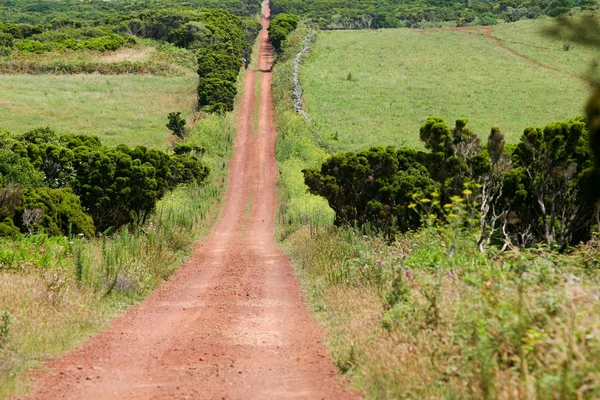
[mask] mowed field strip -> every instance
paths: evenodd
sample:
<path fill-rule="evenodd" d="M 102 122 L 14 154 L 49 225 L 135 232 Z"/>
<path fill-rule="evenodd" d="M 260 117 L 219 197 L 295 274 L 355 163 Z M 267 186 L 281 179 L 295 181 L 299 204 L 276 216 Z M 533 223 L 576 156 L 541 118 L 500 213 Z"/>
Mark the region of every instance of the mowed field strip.
<path fill-rule="evenodd" d="M 470 128 L 485 138 L 492 126 L 499 126 L 506 135 L 509 142 L 516 142 L 526 126 L 537 126 L 581 115 L 590 87 L 584 81 L 566 74 L 581 75 L 581 69 L 569 66 L 557 71 L 541 67 L 502 48 L 497 41 L 485 37 L 484 33 L 443 30 L 422 31 L 405 29 L 371 31 L 322 31 L 301 70 L 301 79 L 307 110 L 311 113 L 317 130 L 339 150 L 357 150 L 372 145 L 406 145 L 420 147 L 419 129 L 429 116 L 441 116 L 451 126 L 457 118 L 468 118 Z M 502 36 L 510 37 L 515 41 L 521 36 L 542 35 L 537 28 L 527 27 L 514 32 L 503 26 Z M 569 56 L 580 60 L 589 58 L 588 50 L 581 56 L 576 48 L 559 56 Z M 559 61 L 548 64 L 554 69 L 561 65 Z M 551 40 L 555 47 L 563 42 Z M 546 59 L 540 58 L 537 62 L 543 63 Z"/>
<path fill-rule="evenodd" d="M 93 75 L 3 75 L 0 80 L 0 128 L 19 134 L 36 128 L 49 126 L 59 134 L 67 133 L 97 135 L 107 145 L 127 144 L 132 145 L 142 145 L 161 148 L 166 146 L 170 131 L 166 127 L 168 112 L 179 111 L 185 117 L 189 116 L 195 104 L 197 77 L 192 76 L 178 77 L 167 77 L 140 75 Z"/>

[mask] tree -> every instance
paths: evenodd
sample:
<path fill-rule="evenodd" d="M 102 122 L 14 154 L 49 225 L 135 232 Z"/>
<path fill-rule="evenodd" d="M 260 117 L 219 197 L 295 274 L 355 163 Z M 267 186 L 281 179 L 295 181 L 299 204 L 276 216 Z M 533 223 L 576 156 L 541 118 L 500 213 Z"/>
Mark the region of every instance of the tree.
<path fill-rule="evenodd" d="M 468 120 L 464 119 L 456 120 L 455 127 L 451 130 L 440 117 L 430 117 L 420 129 L 420 138 L 430 153 L 424 154 L 423 164 L 427 166 L 433 179 L 440 183 L 441 187 L 440 201 L 448 202 L 451 196 L 462 192 L 466 183 L 472 180 L 480 173 L 474 165 L 479 164 L 472 158 L 482 151 L 480 140 L 470 129 L 466 128 Z"/>
<path fill-rule="evenodd" d="M 169 128 L 172 132 L 172 133 L 181 139 L 185 139 L 185 129 L 186 121 L 181 116 L 181 112 L 172 112 L 168 114 L 168 122 L 165 127 Z"/>
<path fill-rule="evenodd" d="M 323 163 L 320 170 L 304 170 L 305 181 L 311 193 L 323 196 L 336 213 L 336 224 L 340 225 L 361 226 L 367 224 L 374 228 L 381 230 L 391 237 L 396 230 L 404 231 L 417 228 L 420 224 L 419 216 L 409 208 L 414 193 L 425 197 L 436 191 L 438 186 L 431 178 L 426 167 L 419 163 L 420 153 L 414 150 L 406 148 L 396 149 L 392 147 L 374 147 L 360 152 L 334 155 Z"/>
<path fill-rule="evenodd" d="M 579 242 L 587 238 L 597 210 L 590 198 L 586 196 L 583 185 L 585 181 L 586 171 L 592 166 L 592 158 L 588 143 L 588 134 L 585 123 L 581 118 L 548 125 L 544 128 L 527 128 L 512 155 L 513 168 L 505 175 L 504 186 L 504 197 L 511 210 L 511 228 L 521 245 L 528 245 L 538 240 L 542 240 L 548 245 L 563 248 L 568 245 Z"/>

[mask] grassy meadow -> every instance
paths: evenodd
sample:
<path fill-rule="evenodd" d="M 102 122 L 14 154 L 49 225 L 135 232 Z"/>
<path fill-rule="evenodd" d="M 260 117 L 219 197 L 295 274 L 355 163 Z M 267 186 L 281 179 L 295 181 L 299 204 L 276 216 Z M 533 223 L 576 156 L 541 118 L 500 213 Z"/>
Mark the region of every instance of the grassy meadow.
<path fill-rule="evenodd" d="M 422 31 L 405 29 L 390 29 L 371 31 L 324 31 L 319 33 L 316 43 L 301 70 L 301 82 L 308 112 L 312 115 L 315 128 L 338 150 L 358 150 L 371 145 L 399 145 L 420 146 L 419 129 L 429 116 L 440 116 L 451 125 L 458 118 L 469 118 L 469 127 L 482 136 L 488 135 L 492 126 L 499 126 L 509 142 L 517 141 L 525 127 L 538 126 L 582 114 L 583 104 L 590 90 L 586 84 L 562 73 L 542 68 L 518 57 L 501 48 L 496 41 L 486 38 L 481 34 L 470 34 L 445 30 Z M 560 52 L 563 57 L 575 57 L 579 52 Z M 529 31 L 523 29 L 522 36 L 529 36 Z M 509 25 L 503 28 L 507 33 Z"/>
<path fill-rule="evenodd" d="M 96 135 L 107 145 L 142 145 L 158 148 L 166 148 L 169 131 L 165 126 L 168 112 L 180 111 L 185 118 L 190 116 L 196 100 L 196 76 L 171 77 L 140 75 L 93 75 L 3 75 L 0 81 L 0 129 L 5 129 L 13 133 L 23 133 L 35 128 L 49 126 L 60 134 L 70 133 Z"/>
<path fill-rule="evenodd" d="M 492 36 L 502 40 L 502 45 L 507 48 L 527 58 L 550 68 L 588 80 L 598 80 L 597 70 L 593 71 L 591 67 L 597 59 L 597 49 L 571 43 L 565 39 L 551 37 L 545 34 L 545 30 L 556 26 L 556 21 L 550 18 L 538 20 L 524 20 L 508 24 L 503 24 L 492 27 Z"/>

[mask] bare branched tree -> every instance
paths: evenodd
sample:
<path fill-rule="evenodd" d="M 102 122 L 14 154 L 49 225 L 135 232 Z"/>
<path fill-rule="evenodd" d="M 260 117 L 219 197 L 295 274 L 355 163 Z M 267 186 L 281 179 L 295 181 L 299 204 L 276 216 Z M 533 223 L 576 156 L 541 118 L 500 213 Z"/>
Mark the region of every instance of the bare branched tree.
<path fill-rule="evenodd" d="M 34 230 L 35 226 L 40 222 L 44 212 L 42 209 L 38 208 L 31 209 L 27 208 L 23 210 L 23 221 L 29 233 L 29 235 L 33 235 Z"/>

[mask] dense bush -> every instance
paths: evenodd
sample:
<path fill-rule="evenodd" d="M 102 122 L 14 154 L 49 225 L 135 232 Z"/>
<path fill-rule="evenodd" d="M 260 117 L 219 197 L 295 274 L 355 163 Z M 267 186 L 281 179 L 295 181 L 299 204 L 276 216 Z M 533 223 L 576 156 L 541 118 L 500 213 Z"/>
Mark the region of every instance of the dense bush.
<path fill-rule="evenodd" d="M 95 231 L 93 220 L 85 211 L 80 202 L 79 198 L 74 194 L 70 188 L 54 189 L 46 187 L 24 189 L 23 198 L 23 203 L 16 212 L 12 221 L 23 221 L 24 228 L 33 232 L 33 226 L 35 222 L 36 231 L 40 231 L 52 236 L 69 234 L 82 234 L 87 237 L 93 236 Z M 38 215 L 30 215 L 37 211 Z M 39 219 L 37 221 L 31 218 Z"/>
<path fill-rule="evenodd" d="M 280 50 L 284 41 L 285 41 L 290 32 L 297 28 L 298 20 L 297 16 L 289 14 L 280 14 L 272 18 L 268 30 L 268 36 L 271 43 L 276 50 Z"/>
<path fill-rule="evenodd" d="M 0 20 L 10 23 L 16 23 L 32 25 L 49 25 L 54 28 L 65 26 L 72 26 L 76 27 L 91 23 L 96 24 L 106 22 L 118 22 L 125 16 L 150 10 L 153 11 L 168 8 L 207 9 L 224 9 L 241 16 L 253 16 L 260 11 L 261 0 L 149 0 L 142 2 L 134 2 L 119 0 L 107 2 L 102 0 L 92 0 L 82 3 L 77 0 L 65 0 L 58 2 L 47 0 L 12 0 L 0 4 Z"/>
<path fill-rule="evenodd" d="M 193 50 L 205 48 L 220 42 L 231 42 L 237 52 L 245 54 L 249 57 L 253 41 L 261 27 L 257 20 L 240 11 L 239 16 L 222 9 L 207 9 L 199 10 L 187 8 L 167 8 L 170 4 L 164 4 L 161 8 L 144 8 L 134 11 L 126 10 L 97 21 L 87 18 L 83 20 L 74 19 L 64 16 L 57 17 L 43 24 L 41 19 L 33 19 L 40 22 L 36 25 L 8 23 L 0 24 L 0 47 L 3 53 L 9 53 L 13 47 L 23 54 L 40 54 L 51 51 L 76 50 L 92 50 L 102 52 L 109 50 L 115 50 L 127 44 L 136 43 L 135 37 L 143 37 L 172 43 L 180 47 Z M 255 9 L 253 0 L 246 2 L 250 9 Z"/>
<path fill-rule="evenodd" d="M 23 38 L 15 38 L 12 45 L 23 54 L 40 54 L 51 51 L 62 50 L 92 50 L 102 52 L 109 50 L 116 50 L 124 45 L 127 41 L 123 36 L 98 28 L 81 28 L 77 29 L 71 28 L 64 28 L 56 30 L 47 30 L 37 34 L 29 35 Z M 6 32 L 1 35 L 11 35 Z"/>
<path fill-rule="evenodd" d="M 237 75 L 242 64 L 242 53 L 240 48 L 237 52 L 232 43 L 219 43 L 209 47 L 198 51 L 198 73 L 199 77 L 198 92 L 198 108 L 210 112 L 218 112 L 231 111 L 233 108 L 233 104 L 237 91 L 236 87 Z"/>
<path fill-rule="evenodd" d="M 336 223 L 347 225 L 363 225 L 368 223 L 375 227 L 396 228 L 404 231 L 419 226 L 419 216 L 407 207 L 412 203 L 412 194 L 427 196 L 439 188 L 430 176 L 425 166 L 417 161 L 419 155 L 416 151 L 406 148 L 401 149 L 374 147 L 361 152 L 335 155 L 323 163 L 320 171 L 305 170 L 305 181 L 312 193 L 325 197 L 336 214 Z"/>
<path fill-rule="evenodd" d="M 0 186 L 5 200 L 0 200 L 0 217 L 9 225 L 4 231 L 13 231 L 10 225 L 17 227 L 23 232 L 29 231 L 23 213 L 28 209 L 38 209 L 42 211 L 38 227 L 51 235 L 73 233 L 94 234 L 94 229 L 101 231 L 129 224 L 141 224 L 145 222 L 159 200 L 168 192 L 180 184 L 193 182 L 202 183 L 209 174 L 208 168 L 202 164 L 197 156 L 200 152 L 181 152 L 173 155 L 139 146 L 133 149 L 123 145 L 112 148 L 104 147 L 97 138 L 81 135 L 67 135 L 60 137 L 46 127 L 15 136 L 4 133 L 0 138 Z"/>
<path fill-rule="evenodd" d="M 590 178 L 593 159 L 588 144 L 588 132 L 585 122 L 581 118 L 548 125 L 544 128 L 527 128 L 518 145 L 513 148 L 510 155 L 505 148 L 503 136 L 497 127 L 492 129 L 486 147 L 482 146 L 478 137 L 466 127 L 467 120 L 458 119 L 452 130 L 439 118 L 431 117 L 421 128 L 420 137 L 429 152 L 419 152 L 410 149 L 372 148 L 361 152 L 334 155 L 323 163 L 320 170 L 304 170 L 305 181 L 312 193 L 325 197 L 336 213 L 336 223 L 343 225 L 368 225 L 386 232 L 403 231 L 417 228 L 423 219 L 433 217 L 447 220 L 457 204 L 464 201 L 463 209 L 469 208 L 467 217 L 480 226 L 480 248 L 491 242 L 528 246 L 541 242 L 561 248 L 589 239 L 594 224 L 598 224 L 598 208 L 586 189 Z"/>

